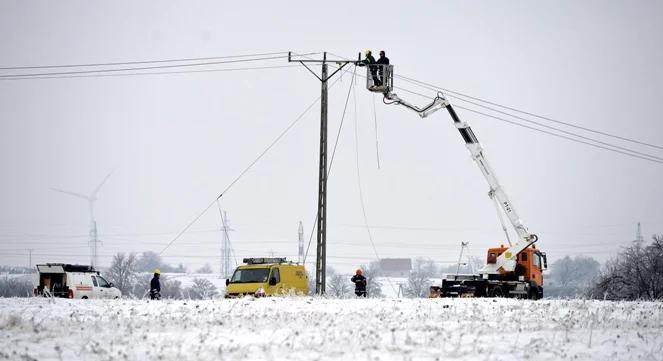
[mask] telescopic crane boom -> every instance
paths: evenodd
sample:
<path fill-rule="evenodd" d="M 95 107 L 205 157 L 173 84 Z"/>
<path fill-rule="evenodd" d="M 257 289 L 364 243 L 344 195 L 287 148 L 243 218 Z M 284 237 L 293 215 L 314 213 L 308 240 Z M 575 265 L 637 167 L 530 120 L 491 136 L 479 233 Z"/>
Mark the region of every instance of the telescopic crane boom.
<path fill-rule="evenodd" d="M 460 120 L 454 109 L 442 92 L 438 93 L 431 103 L 423 107 L 416 106 L 404 100 L 391 91 L 393 82 L 393 65 L 383 66 L 380 72 L 384 75 L 379 85 L 375 85 L 372 79 L 368 79 L 367 88 L 372 91 L 384 93 L 384 103 L 401 105 L 415 112 L 422 118 L 426 117 L 444 108 L 448 112 L 465 143 L 468 150 L 490 186 L 489 197 L 495 201 L 509 220 L 517 235 L 517 240 L 505 251 L 498 256 L 495 263 L 489 263 L 479 272 L 485 275 L 500 273 L 500 268 L 505 272 L 514 272 L 517 262 L 517 255 L 538 240 L 537 236 L 529 232 L 499 182 L 495 172 L 487 160 L 484 151 L 475 134 L 468 123 Z M 500 220 L 502 216 L 498 213 Z"/>

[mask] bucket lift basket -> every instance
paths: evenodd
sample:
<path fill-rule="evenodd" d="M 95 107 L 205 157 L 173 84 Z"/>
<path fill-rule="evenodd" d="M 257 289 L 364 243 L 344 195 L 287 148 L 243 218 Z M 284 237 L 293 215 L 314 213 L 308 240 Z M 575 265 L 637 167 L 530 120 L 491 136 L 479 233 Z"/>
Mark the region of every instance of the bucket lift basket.
<path fill-rule="evenodd" d="M 366 86 L 369 91 L 381 93 L 390 93 L 393 89 L 393 65 L 383 64 L 366 64 Z"/>

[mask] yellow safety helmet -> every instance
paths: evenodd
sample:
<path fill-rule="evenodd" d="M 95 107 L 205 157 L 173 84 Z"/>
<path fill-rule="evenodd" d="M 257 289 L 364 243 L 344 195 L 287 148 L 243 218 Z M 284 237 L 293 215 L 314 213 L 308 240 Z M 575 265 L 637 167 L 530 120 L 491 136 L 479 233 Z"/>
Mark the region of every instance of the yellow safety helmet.
<path fill-rule="evenodd" d="M 365 52 L 365 56 L 367 56 L 371 54 L 372 54 L 371 50 L 366 50 Z"/>
<path fill-rule="evenodd" d="M 155 269 L 154 272 L 156 274 L 160 275 L 161 273 L 159 269 Z"/>

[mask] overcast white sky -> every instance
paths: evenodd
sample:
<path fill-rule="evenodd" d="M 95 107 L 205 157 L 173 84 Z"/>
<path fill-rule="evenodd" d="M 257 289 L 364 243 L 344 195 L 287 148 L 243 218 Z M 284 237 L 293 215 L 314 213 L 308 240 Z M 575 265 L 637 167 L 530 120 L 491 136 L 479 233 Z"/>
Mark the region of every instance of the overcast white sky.
<path fill-rule="evenodd" d="M 7 1 L 0 3 L 0 67 L 137 61 L 222 56 L 286 51 L 331 53 L 353 58 L 364 49 L 386 50 L 396 73 L 559 120 L 659 145 L 663 144 L 659 97 L 663 92 L 663 3 L 656 1 L 467 2 L 463 1 L 314 3 L 310 2 L 171 2 Z M 0 79 L 0 264 L 28 265 L 27 249 L 34 249 L 33 262 L 88 262 L 88 213 L 85 201 L 51 191 L 53 187 L 89 194 L 111 170 L 115 171 L 99 193 L 95 211 L 101 240 L 100 262 L 106 266 L 115 252 L 160 251 L 319 95 L 320 83 L 302 67 L 262 70 L 155 75 L 16 80 Z M 357 149 L 368 222 L 379 257 L 428 257 L 442 262 L 457 259 L 460 241 L 470 241 L 470 253 L 483 257 L 486 248 L 505 242 L 486 184 L 445 111 L 423 120 L 405 109 L 386 105 L 364 89 L 362 79 L 356 84 L 358 145 L 354 138 L 355 104 L 351 98 L 328 187 L 328 264 L 345 273 L 376 257 L 363 224 L 354 154 Z M 634 239 L 638 220 L 646 238 L 663 231 L 663 165 L 564 140 L 458 109 L 461 118 L 470 122 L 514 205 L 552 261 L 564 255 L 589 255 L 603 261 Z M 303 220 L 307 241 L 316 213 L 319 111 L 318 104 L 222 198 L 221 207 L 227 211 L 234 231 L 230 235 L 239 260 L 246 256 L 276 255 L 297 258 L 297 223 Z M 185 264 L 192 270 L 210 262 L 218 269 L 220 226 L 219 211 L 215 206 L 163 254 L 166 261 Z M 330 90 L 330 152 L 340 121 L 352 74 L 347 74 Z M 269 61 L 200 67 L 206 69 L 288 65 L 286 58 Z M 662 157 L 662 150 L 600 137 L 604 141 Z M 435 93 L 398 80 L 396 85 L 431 96 Z M 429 100 L 401 91 L 399 95 L 421 105 Z M 380 170 L 376 163 L 376 133 L 379 140 Z M 377 134 L 374 125 L 373 100 L 376 104 Z M 315 239 L 308 259 L 314 261 Z M 36 69 L 23 72 L 48 72 L 54 69 Z"/>

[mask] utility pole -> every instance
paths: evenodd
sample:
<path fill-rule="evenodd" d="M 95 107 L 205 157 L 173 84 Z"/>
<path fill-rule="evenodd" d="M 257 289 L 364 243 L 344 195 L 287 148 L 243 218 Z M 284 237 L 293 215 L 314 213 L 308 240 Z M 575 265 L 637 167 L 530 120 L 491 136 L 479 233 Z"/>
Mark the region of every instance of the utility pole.
<path fill-rule="evenodd" d="M 221 278 L 229 278 L 232 271 L 230 264 L 231 254 L 231 245 L 229 236 L 229 232 L 233 230 L 230 228 L 228 218 L 226 212 L 221 210 L 220 204 L 218 200 L 217 201 L 219 212 L 221 217 L 222 225 L 221 230 L 222 234 L 221 257 L 221 266 L 220 268 Z"/>
<path fill-rule="evenodd" d="M 304 250 L 303 225 L 301 221 L 299 222 L 298 233 L 298 263 L 302 263 L 304 256 Z"/>
<path fill-rule="evenodd" d="M 328 81 L 346 65 L 353 62 L 345 60 L 333 60 L 332 62 L 339 64 L 338 68 L 330 75 L 328 75 L 327 53 L 324 51 L 322 59 L 293 59 L 293 55 L 298 56 L 289 51 L 288 62 L 299 62 L 321 82 L 321 116 L 320 139 L 319 179 L 318 190 L 317 231 L 316 276 L 316 294 L 320 295 L 325 294 L 326 276 L 326 237 L 327 205 L 327 126 L 328 104 Z M 317 63 L 322 65 L 321 77 L 318 75 L 305 64 L 307 63 Z"/>
<path fill-rule="evenodd" d="M 637 224 L 637 230 L 635 242 L 637 244 L 640 246 L 644 243 L 644 238 L 642 234 L 641 225 L 641 224 L 639 221 Z"/>
<path fill-rule="evenodd" d="M 32 255 L 33 249 L 28 249 L 29 255 L 29 264 L 28 268 L 32 269 Z"/>
<path fill-rule="evenodd" d="M 90 236 L 89 244 L 91 248 L 91 266 L 96 269 L 98 265 L 98 242 L 99 244 L 96 222 L 93 218 L 91 221 Z"/>
<path fill-rule="evenodd" d="M 90 247 L 90 262 L 92 267 L 95 268 L 98 266 L 98 244 L 101 243 L 98 238 L 97 225 L 94 214 L 94 205 L 97 198 L 96 196 L 102 187 L 111 175 L 111 171 L 96 188 L 92 193 L 88 195 L 54 188 L 50 188 L 55 191 L 87 200 L 89 209 L 90 221 L 89 239 L 88 244 Z"/>

